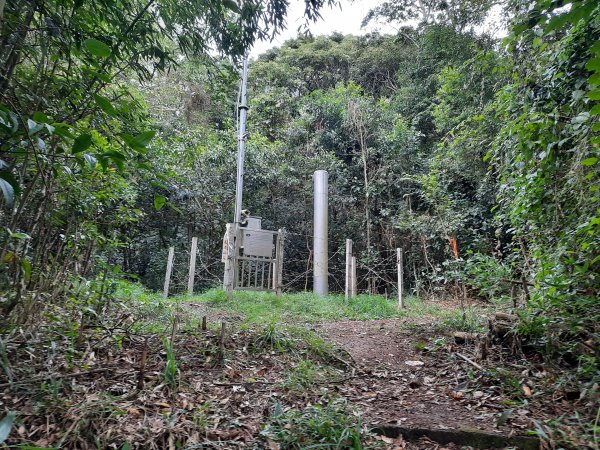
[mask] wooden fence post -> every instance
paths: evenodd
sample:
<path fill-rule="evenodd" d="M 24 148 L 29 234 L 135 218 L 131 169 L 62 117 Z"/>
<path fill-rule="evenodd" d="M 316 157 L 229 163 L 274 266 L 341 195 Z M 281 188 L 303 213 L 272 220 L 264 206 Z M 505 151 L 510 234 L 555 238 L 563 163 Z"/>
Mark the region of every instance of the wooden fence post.
<path fill-rule="evenodd" d="M 401 248 L 397 248 L 397 260 L 398 282 L 398 304 L 400 308 L 404 308 L 403 293 L 403 251 Z"/>
<path fill-rule="evenodd" d="M 353 256 L 351 262 L 352 269 L 351 272 L 352 272 L 351 279 L 352 283 L 351 294 L 352 298 L 357 296 L 357 266 L 356 257 Z"/>
<path fill-rule="evenodd" d="M 193 294 L 194 283 L 195 273 L 196 258 L 197 248 L 197 237 L 192 237 L 192 240 L 190 254 L 189 272 L 188 285 L 188 293 Z"/>
<path fill-rule="evenodd" d="M 235 230 L 233 224 L 226 224 L 226 232 L 223 240 L 222 261 L 225 264 L 223 282 L 223 288 L 230 296 L 234 289 L 234 269 L 233 265 L 234 261 L 234 252 Z"/>
<path fill-rule="evenodd" d="M 165 278 L 164 285 L 164 290 L 163 295 L 165 298 L 168 297 L 169 289 L 170 282 L 173 264 L 174 256 L 174 248 L 172 245 L 169 249 Z"/>
<path fill-rule="evenodd" d="M 345 294 L 345 300 L 349 299 L 351 295 L 352 285 L 352 239 L 346 239 L 346 259 Z"/>
<path fill-rule="evenodd" d="M 276 288 L 276 294 L 281 295 L 282 293 L 283 281 L 282 277 L 283 273 L 283 259 L 284 249 L 285 229 L 279 229 L 278 232 L 277 246 L 276 250 L 277 264 L 277 271 L 278 269 L 277 280 L 278 284 Z"/>
<path fill-rule="evenodd" d="M 219 363 L 222 367 L 224 365 L 225 353 L 225 339 L 226 327 L 226 323 L 224 320 L 221 325 L 221 330 L 219 342 Z"/>

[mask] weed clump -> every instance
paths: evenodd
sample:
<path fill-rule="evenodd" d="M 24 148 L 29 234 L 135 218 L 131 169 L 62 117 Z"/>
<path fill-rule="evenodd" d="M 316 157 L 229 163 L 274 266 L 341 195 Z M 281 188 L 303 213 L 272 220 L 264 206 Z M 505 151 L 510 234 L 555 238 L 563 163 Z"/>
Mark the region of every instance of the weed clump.
<path fill-rule="evenodd" d="M 358 450 L 366 448 L 366 443 L 370 438 L 370 434 L 362 425 L 359 415 L 344 402 L 340 401 L 333 401 L 324 406 L 315 405 L 301 410 L 290 409 L 286 411 L 279 402 L 274 405 L 270 422 L 261 433 L 264 438 L 278 443 L 281 448 L 288 449 L 321 448 L 326 449 L 353 449 Z M 368 448 L 373 448 L 370 444 Z"/>
<path fill-rule="evenodd" d="M 263 349 L 276 350 L 281 352 L 286 351 L 292 351 L 296 348 L 296 344 L 286 331 L 280 327 L 278 327 L 276 321 L 271 321 L 267 326 L 257 332 L 252 346 L 257 349 Z"/>

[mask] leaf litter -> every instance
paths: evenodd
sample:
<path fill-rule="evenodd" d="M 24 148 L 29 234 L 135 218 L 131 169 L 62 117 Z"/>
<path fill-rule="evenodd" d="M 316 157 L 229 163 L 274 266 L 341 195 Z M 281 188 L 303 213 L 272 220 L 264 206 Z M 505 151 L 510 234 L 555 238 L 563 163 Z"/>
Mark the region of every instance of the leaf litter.
<path fill-rule="evenodd" d="M 480 372 L 463 359 L 456 357 L 457 347 L 438 332 L 422 323 L 418 332 L 406 329 L 403 319 L 371 321 L 340 321 L 319 324 L 312 330 L 325 336 L 337 347 L 313 349 L 302 337 L 239 325 L 229 325 L 222 345 L 220 330 L 184 330 L 171 333 L 176 369 L 173 378 L 168 378 L 169 354 L 160 333 L 130 333 L 123 327 L 90 326 L 70 337 L 60 330 L 47 329 L 34 333 L 17 329 L 2 338 L 8 362 L 0 376 L 0 406 L 5 413 L 17 413 L 6 444 L 86 449 L 103 448 L 286 448 L 266 433 L 276 414 L 326 407 L 333 401 L 342 400 L 350 412 L 360 418 L 366 448 L 422 449 L 460 448 L 452 444 L 442 446 L 424 436 L 415 442 L 368 433 L 369 426 L 384 423 L 407 427 L 425 427 L 442 430 L 472 428 L 509 436 L 535 429 L 558 414 L 569 414 L 582 406 L 581 399 L 572 400 L 549 393 L 551 374 L 531 362 L 508 357 L 501 351 L 493 352 L 482 364 L 485 370 Z M 459 348 L 476 358 L 476 348 L 463 345 Z M 513 391 L 506 390 L 506 378 L 515 377 Z M 497 368 L 513 367 L 510 373 Z"/>

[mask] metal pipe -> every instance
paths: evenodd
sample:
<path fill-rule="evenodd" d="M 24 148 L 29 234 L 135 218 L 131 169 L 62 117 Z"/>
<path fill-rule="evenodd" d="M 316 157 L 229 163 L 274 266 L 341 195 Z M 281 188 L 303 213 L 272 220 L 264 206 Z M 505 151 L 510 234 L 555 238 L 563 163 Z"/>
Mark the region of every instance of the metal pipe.
<path fill-rule="evenodd" d="M 345 288 L 345 300 L 349 300 L 351 296 L 352 286 L 352 245 L 353 243 L 351 239 L 346 239 L 346 265 Z"/>
<path fill-rule="evenodd" d="M 239 92 L 237 117 L 238 121 L 238 144 L 237 165 L 236 188 L 234 220 L 233 229 L 227 228 L 229 243 L 232 247 L 233 251 L 227 254 L 224 260 L 225 265 L 223 285 L 227 293 L 231 294 L 240 279 L 240 269 L 237 264 L 237 255 L 239 247 L 241 214 L 242 209 L 245 150 L 246 136 L 247 96 L 248 60 L 246 55 L 243 61 L 242 72 L 242 78 Z M 242 269 L 241 277 L 243 277 L 243 266 Z"/>
<path fill-rule="evenodd" d="M 246 129 L 246 120 L 248 108 L 247 103 L 247 89 L 248 67 L 248 62 L 247 57 L 245 57 L 243 63 L 240 99 L 238 108 L 239 112 L 238 143 L 237 168 L 236 191 L 236 198 L 234 223 L 239 226 L 241 219 L 243 192 L 244 161 L 245 157 Z"/>
<path fill-rule="evenodd" d="M 314 225 L 313 236 L 314 262 L 313 293 L 320 295 L 328 295 L 328 173 L 324 170 L 316 170 L 313 175 L 314 189 Z"/>

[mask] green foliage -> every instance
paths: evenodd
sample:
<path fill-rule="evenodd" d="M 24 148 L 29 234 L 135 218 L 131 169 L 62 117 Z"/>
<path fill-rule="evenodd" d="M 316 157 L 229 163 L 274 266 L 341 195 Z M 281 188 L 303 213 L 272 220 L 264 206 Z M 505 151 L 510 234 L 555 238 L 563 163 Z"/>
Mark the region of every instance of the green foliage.
<path fill-rule="evenodd" d="M 137 283 L 119 282 L 115 297 L 127 301 L 128 306 L 139 320 L 132 325 L 132 330 L 138 332 L 153 332 L 161 334 L 166 334 L 170 331 L 168 328 L 173 317 L 172 304 L 160 294 L 150 292 Z"/>
<path fill-rule="evenodd" d="M 507 261 L 501 261 L 490 255 L 468 252 L 465 259 L 458 259 L 446 261 L 444 264 L 446 273 L 448 277 L 474 289 L 481 295 L 494 300 L 499 301 L 511 294 L 511 284 L 513 281 L 513 275 L 511 269 Z M 514 283 L 519 282 L 514 279 Z"/>
<path fill-rule="evenodd" d="M 400 23 L 415 19 L 422 24 L 445 24 L 459 30 L 464 30 L 475 25 L 481 25 L 484 21 L 488 12 L 494 3 L 489 0 L 429 0 L 417 2 L 406 0 L 390 0 L 369 11 L 362 24 L 365 25 L 374 19 L 382 19 L 387 22 Z"/>
<path fill-rule="evenodd" d="M 313 406 L 300 411 L 290 409 L 284 412 L 282 407 L 278 402 L 274 405 L 271 422 L 260 434 L 271 439 L 278 443 L 282 448 L 289 449 L 316 448 L 335 449 L 364 449 L 363 443 L 367 433 L 363 429 L 359 418 L 343 402 L 332 402 L 324 406 Z"/>
<path fill-rule="evenodd" d="M 515 49 L 514 70 L 519 76 L 497 96 L 496 117 L 503 125 L 496 137 L 490 159 L 499 179 L 497 219 L 506 228 L 514 249 L 524 259 L 521 268 L 534 283 L 521 331 L 546 343 L 548 348 L 566 350 L 576 341 L 590 338 L 597 342 L 600 311 L 598 307 L 600 232 L 597 222 L 600 204 L 597 193 L 600 173 L 595 162 L 598 152 L 598 116 L 594 114 L 595 59 L 598 48 L 594 41 L 600 37 L 600 22 L 598 4 L 589 1 L 575 2 L 571 10 L 559 11 L 553 3 L 540 1 L 535 9 L 518 17 L 509 42 Z"/>
<path fill-rule="evenodd" d="M 586 419 L 579 414 L 575 413 L 569 416 L 561 416 L 544 424 L 535 421 L 535 431 L 538 436 L 546 442 L 552 443 L 556 448 L 591 449 L 597 448 L 599 443 L 599 437 L 600 409 L 598 409 L 595 420 Z"/>
<path fill-rule="evenodd" d="M 168 337 L 163 337 L 163 344 L 165 351 L 166 355 L 166 359 L 165 368 L 163 374 L 165 384 L 175 391 L 177 388 L 179 382 L 178 378 L 179 372 L 175 355 L 172 342 Z"/>
<path fill-rule="evenodd" d="M 445 316 L 442 321 L 441 328 L 445 328 L 452 331 L 477 332 L 482 332 L 486 330 L 487 322 L 487 316 L 483 315 L 478 308 L 467 307 L 463 309 L 456 309 L 448 312 L 443 316 Z"/>
<path fill-rule="evenodd" d="M 102 1 L 96 2 L 43 0 L 39 1 L 8 0 L 1 5 L 0 48 L 0 189 L 4 211 L 1 216 L 0 252 L 2 303 L 2 316 L 8 316 L 31 291 L 56 293 L 53 284 L 64 284 L 71 275 L 89 277 L 95 272 L 96 253 L 111 264 L 121 261 L 125 272 L 131 269 L 133 230 L 145 214 L 153 213 L 143 205 L 148 195 L 157 199 L 156 210 L 167 204 L 175 213 L 180 211 L 158 187 L 164 187 L 161 134 L 149 116 L 145 99 L 139 94 L 140 83 L 153 81 L 158 73 L 173 69 L 184 58 L 210 61 L 209 52 L 218 51 L 237 61 L 255 41 L 278 33 L 283 27 L 287 7 L 275 1 L 238 3 L 218 0 L 199 3 L 192 1 Z M 6 229 L 31 235 L 31 241 L 16 253 Z M 326 1 L 318 0 L 305 4 L 307 19 L 314 19 Z"/>
<path fill-rule="evenodd" d="M 255 341 L 254 343 L 257 348 L 266 348 L 272 350 L 276 350 L 281 352 L 291 350 L 295 348 L 295 345 L 292 339 L 284 332 L 280 330 L 280 326 L 273 320 L 263 329 L 257 332 Z"/>
<path fill-rule="evenodd" d="M 420 297 L 470 293 L 502 301 L 520 285 L 519 333 L 568 359 L 588 379 L 596 356 L 582 351 L 579 342 L 598 342 L 600 271 L 600 13 L 595 0 L 557 1 L 508 2 L 503 12 L 512 20 L 505 48 L 485 32 L 476 31 L 493 3 L 486 0 L 413 2 L 396 0 L 381 4 L 367 17 L 394 21 L 416 20 L 418 26 L 401 28 L 396 35 L 297 37 L 251 62 L 249 133 L 246 157 L 244 206 L 263 219 L 264 228 L 287 228 L 284 275 L 287 290 L 306 291 L 311 284 L 312 171 L 325 168 L 330 173 L 330 281 L 333 291 L 343 291 L 345 239 L 352 238 L 358 263 L 360 293 L 370 293 L 353 298 L 236 293 L 232 302 L 216 289 L 198 298 L 244 316 L 251 322 L 272 323 L 262 331 L 259 345 L 287 350 L 287 338 L 271 321 L 286 319 L 307 321 L 441 315 L 440 309 L 409 296 L 405 312 L 384 298 L 396 289 L 395 247 L 404 249 L 405 290 Z M 175 246 L 176 261 L 170 290 L 177 294 L 185 288 L 190 237 L 199 237 L 196 290 L 219 286 L 222 266 L 219 260 L 223 227 L 233 216 L 235 145 L 233 106 L 238 88 L 235 62 L 255 40 L 276 34 L 283 24 L 286 7 L 277 2 L 187 1 L 6 1 L 0 28 L 0 203 L 0 305 L 2 322 L 26 317 L 49 296 L 83 321 L 98 317 L 110 306 L 119 278 L 137 278 L 154 290 L 162 287 L 167 249 Z M 148 320 L 135 326 L 162 329 L 171 309 L 168 300 L 134 291 Z M 481 326 L 475 317 L 445 317 L 448 327 L 472 330 Z M 307 18 L 315 17 L 324 0 L 307 2 Z M 230 56 L 231 60 L 211 58 L 214 49 Z"/>

